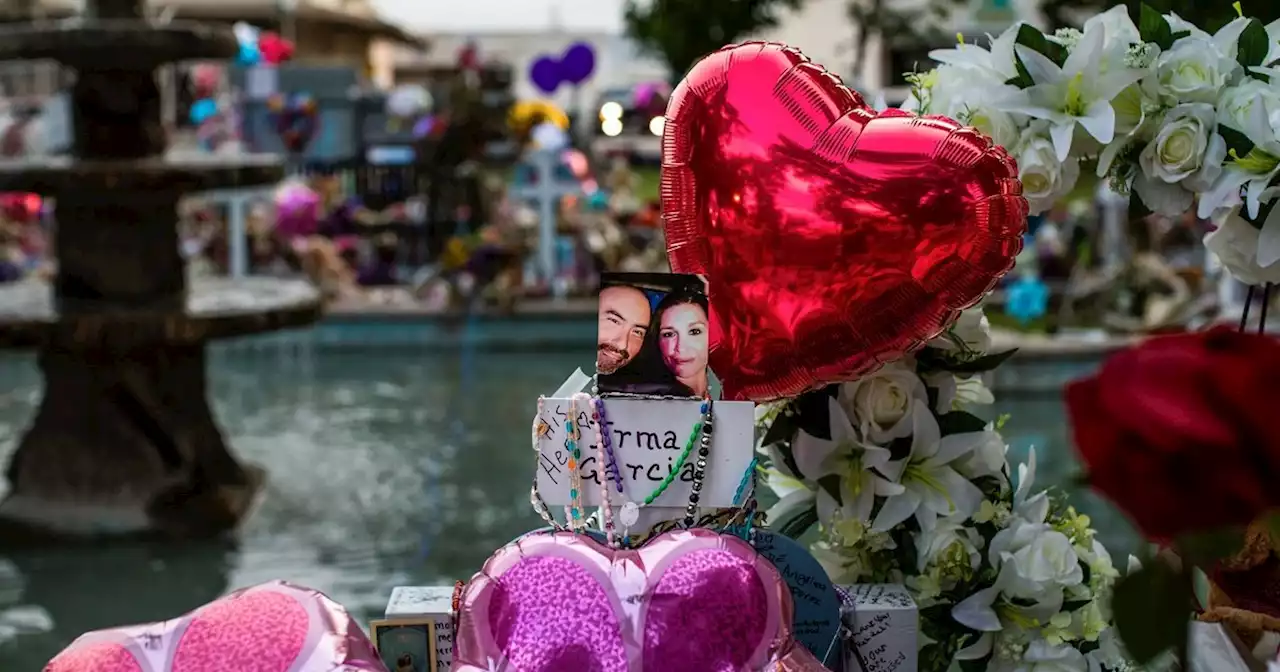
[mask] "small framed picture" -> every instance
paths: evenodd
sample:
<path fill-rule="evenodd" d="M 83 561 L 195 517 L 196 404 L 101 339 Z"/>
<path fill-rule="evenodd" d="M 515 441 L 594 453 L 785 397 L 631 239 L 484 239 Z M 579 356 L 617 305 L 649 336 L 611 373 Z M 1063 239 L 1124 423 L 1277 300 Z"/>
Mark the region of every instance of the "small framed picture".
<path fill-rule="evenodd" d="M 598 307 L 597 384 L 601 394 L 702 398 L 708 395 L 710 381 L 708 368 L 711 322 L 705 281 L 696 275 L 603 273 Z"/>
<path fill-rule="evenodd" d="M 390 672 L 436 672 L 436 648 L 434 638 L 435 619 L 392 619 L 373 621 L 371 625 L 372 641 L 382 661 Z"/>

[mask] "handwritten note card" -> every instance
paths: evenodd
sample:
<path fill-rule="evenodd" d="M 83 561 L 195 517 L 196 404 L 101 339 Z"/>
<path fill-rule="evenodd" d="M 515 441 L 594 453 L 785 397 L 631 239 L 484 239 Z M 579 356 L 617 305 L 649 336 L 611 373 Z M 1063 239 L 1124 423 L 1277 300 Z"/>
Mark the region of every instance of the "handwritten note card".
<path fill-rule="evenodd" d="M 447 672 L 451 669 L 453 649 L 452 602 L 454 586 L 440 586 L 436 587 L 394 587 L 384 616 L 389 620 L 430 619 L 434 622 L 434 634 L 436 649 L 436 672 Z"/>
<path fill-rule="evenodd" d="M 757 528 L 752 535 L 754 548 L 763 556 L 772 562 L 790 589 L 794 608 L 793 631 L 795 638 L 829 668 L 837 668 L 841 657 L 841 649 L 838 639 L 841 614 L 840 597 L 823 568 L 803 545 L 783 535 Z"/>
<path fill-rule="evenodd" d="M 609 431 L 626 497 L 633 501 L 645 498 L 672 472 L 700 415 L 700 400 L 609 399 L 605 403 Z M 701 494 L 701 507 L 730 507 L 744 472 L 750 464 L 754 450 L 754 404 L 750 402 L 715 402 L 714 407 L 714 434 Z M 540 456 L 537 483 L 543 497 L 550 506 L 570 504 L 567 464 L 569 457 L 566 423 L 570 418 L 570 399 L 545 399 L 538 425 Z M 595 444 L 598 429 L 589 404 L 581 403 L 578 410 L 582 459 L 578 469 L 584 484 L 582 495 L 586 506 L 600 505 L 600 483 L 606 476 L 605 467 L 597 462 Z M 684 508 L 690 495 L 697 445 L 672 484 L 652 505 L 656 507 Z"/>
<path fill-rule="evenodd" d="M 918 609 L 913 599 L 904 586 L 896 584 L 860 584 L 848 588 L 851 600 L 842 607 L 842 623 L 845 634 L 845 672 L 916 672 L 918 667 Z"/>

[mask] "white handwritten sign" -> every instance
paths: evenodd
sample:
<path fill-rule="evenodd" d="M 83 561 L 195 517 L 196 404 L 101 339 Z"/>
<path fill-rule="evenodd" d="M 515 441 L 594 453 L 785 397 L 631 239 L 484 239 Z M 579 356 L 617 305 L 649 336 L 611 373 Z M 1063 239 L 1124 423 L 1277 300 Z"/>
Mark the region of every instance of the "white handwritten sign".
<path fill-rule="evenodd" d="M 436 648 L 436 672 L 448 672 L 451 668 L 453 649 L 452 601 L 454 590 L 454 586 L 436 586 L 434 587 L 397 587 L 393 589 L 385 614 L 387 620 L 415 620 L 430 621 L 434 623 L 434 636 Z"/>
<path fill-rule="evenodd" d="M 606 399 L 605 416 L 626 501 L 642 502 L 673 472 L 693 429 L 700 418 L 701 401 L 692 400 Z M 714 402 L 713 438 L 700 495 L 699 507 L 730 507 L 754 452 L 754 404 L 750 402 Z M 567 465 L 570 453 L 565 424 L 570 418 L 571 399 L 545 399 L 539 422 L 539 467 L 536 482 L 545 501 L 551 505 L 571 504 Z M 601 502 L 601 483 L 606 481 L 606 466 L 599 463 L 596 454 L 597 423 L 592 420 L 593 403 L 579 402 L 578 419 L 581 435 L 579 472 L 583 483 L 581 495 L 585 506 L 598 506 Z M 684 509 L 689 501 L 698 444 L 665 492 L 654 500 L 651 506 Z M 620 504 L 616 487 L 610 492 L 615 506 Z"/>
<path fill-rule="evenodd" d="M 848 588 L 852 604 L 846 603 L 842 609 L 842 624 L 846 632 L 845 647 L 845 672 L 916 672 L 918 665 L 918 609 L 913 599 L 904 586 L 897 584 L 860 584 Z"/>

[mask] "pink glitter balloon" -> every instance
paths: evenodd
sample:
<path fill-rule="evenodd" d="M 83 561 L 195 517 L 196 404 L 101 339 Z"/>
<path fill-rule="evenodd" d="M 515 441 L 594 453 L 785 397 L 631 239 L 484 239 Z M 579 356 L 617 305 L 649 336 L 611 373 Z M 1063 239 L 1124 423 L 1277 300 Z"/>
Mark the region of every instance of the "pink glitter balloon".
<path fill-rule="evenodd" d="M 612 550 L 585 535 L 565 533 L 528 535 L 499 550 L 465 589 L 459 615 L 453 672 L 757 672 L 822 672 L 825 668 L 802 646 L 793 641 L 791 593 L 772 564 L 741 539 L 698 528 L 664 534 L 637 550 Z"/>
<path fill-rule="evenodd" d="M 275 582 L 238 591 L 174 620 L 91 632 L 78 638 L 45 667 L 45 672 L 291 672 L 387 672 L 364 633 L 342 608 L 321 593 L 282 582 Z"/>
<path fill-rule="evenodd" d="M 274 199 L 276 211 L 276 231 L 285 238 L 303 237 L 315 234 L 319 227 L 318 214 L 321 199 L 318 193 L 300 181 L 292 181 L 284 184 L 276 191 Z"/>

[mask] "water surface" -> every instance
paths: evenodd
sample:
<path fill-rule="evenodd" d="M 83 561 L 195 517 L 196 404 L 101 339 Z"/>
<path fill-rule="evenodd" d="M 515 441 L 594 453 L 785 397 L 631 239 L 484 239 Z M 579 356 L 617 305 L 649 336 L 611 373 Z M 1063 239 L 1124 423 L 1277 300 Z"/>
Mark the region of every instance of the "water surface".
<path fill-rule="evenodd" d="M 273 579 L 285 579 L 325 591 L 366 621 L 380 615 L 393 586 L 444 584 L 469 577 L 495 548 L 541 524 L 527 502 L 533 462 L 528 426 L 538 394 L 550 394 L 574 368 L 591 360 L 566 354 L 531 355 L 461 351 L 432 355 L 372 351 L 364 354 L 225 354 L 211 358 L 211 394 L 217 414 L 238 455 L 266 466 L 271 476 L 264 504 L 235 543 L 184 544 L 115 544 L 0 554 L 0 670 L 35 671 L 74 636 L 94 628 L 173 617 L 233 589 Z M 1005 430 L 1015 459 L 1023 460 L 1029 445 L 1036 445 L 1041 485 L 1067 484 L 1077 468 L 1068 446 L 1062 407 L 1056 396 L 1021 396 L 999 402 L 996 410 L 1013 414 Z M 38 400 L 39 380 L 32 358 L 0 356 L 0 460 L 6 461 Z M 1087 496 L 1077 498 L 1118 553 L 1132 546 L 1132 533 L 1110 508 Z"/>

